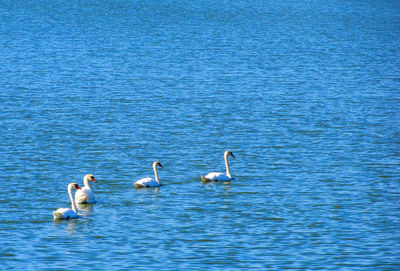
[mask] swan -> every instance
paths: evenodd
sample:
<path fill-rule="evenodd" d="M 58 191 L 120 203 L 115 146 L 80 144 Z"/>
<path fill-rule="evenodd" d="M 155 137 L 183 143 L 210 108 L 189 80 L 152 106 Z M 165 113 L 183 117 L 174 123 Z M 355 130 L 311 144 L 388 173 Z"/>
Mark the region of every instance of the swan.
<path fill-rule="evenodd" d="M 89 174 L 88 174 L 84 176 L 83 181 L 84 185 L 81 189 L 76 191 L 75 194 L 75 199 L 76 203 L 81 204 L 87 204 L 95 203 L 96 201 L 94 196 L 94 192 L 91 189 L 89 185 L 89 181 L 91 180 L 92 181 L 97 182 L 93 175 Z"/>
<path fill-rule="evenodd" d="M 230 151 L 228 150 L 224 152 L 224 157 L 226 169 L 226 173 L 215 172 L 211 172 L 204 176 L 201 175 L 202 182 L 205 183 L 214 181 L 216 182 L 220 181 L 221 182 L 228 182 L 232 180 L 233 179 L 231 176 L 230 169 L 228 161 L 228 157 L 229 155 L 235 158 L 234 154 Z"/>
<path fill-rule="evenodd" d="M 72 190 L 75 189 L 81 189 L 78 185 L 77 183 L 70 183 L 68 186 L 68 192 L 71 202 L 72 206 L 72 210 L 71 208 L 60 208 L 55 211 L 53 211 L 53 214 L 54 220 L 61 220 L 75 219 L 79 217 L 76 210 L 76 206 L 75 201 L 72 195 Z"/>
<path fill-rule="evenodd" d="M 134 186 L 137 188 L 146 187 L 158 187 L 161 185 L 159 181 L 157 170 L 157 166 L 163 167 L 160 162 L 156 161 L 154 162 L 153 163 L 153 169 L 155 177 L 155 179 L 149 177 L 147 178 L 143 178 L 134 182 Z"/>

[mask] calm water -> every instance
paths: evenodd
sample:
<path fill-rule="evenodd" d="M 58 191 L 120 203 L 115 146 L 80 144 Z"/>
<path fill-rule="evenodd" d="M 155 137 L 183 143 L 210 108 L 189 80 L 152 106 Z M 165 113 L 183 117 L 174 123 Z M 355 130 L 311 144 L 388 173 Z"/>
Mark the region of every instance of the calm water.
<path fill-rule="evenodd" d="M 0 1 L 0 195 L 0 269 L 76 269 L 105 270 L 117 269 L 268 270 L 303 269 L 314 270 L 399 270 L 400 266 L 400 20 L 400 3 L 396 1 L 327 0 L 291 1 L 19 1 Z M 94 174 L 99 183 L 92 185 L 99 203 L 79 210 L 82 218 L 75 221 L 53 222 L 52 210 L 70 206 L 66 185 L 73 181 L 80 183 L 86 173 Z M 230 160 L 234 183 L 201 185 L 200 174 L 224 169 L 223 152 L 229 148 L 238 158 Z M 158 172 L 163 185 L 160 189 L 134 190 L 132 181 L 152 174 L 151 163 L 159 159 L 165 167 Z"/>

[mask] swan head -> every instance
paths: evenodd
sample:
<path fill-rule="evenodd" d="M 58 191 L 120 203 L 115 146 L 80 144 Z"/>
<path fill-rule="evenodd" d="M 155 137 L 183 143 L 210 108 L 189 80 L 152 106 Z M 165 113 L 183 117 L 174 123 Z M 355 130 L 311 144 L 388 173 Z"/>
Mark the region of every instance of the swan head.
<path fill-rule="evenodd" d="M 88 174 L 84 176 L 84 180 L 89 180 L 87 181 L 91 180 L 95 182 L 97 182 L 97 181 L 93 175 L 92 174 Z"/>
<path fill-rule="evenodd" d="M 68 189 L 72 189 L 70 190 L 75 189 L 81 189 L 77 183 L 71 183 L 68 185 Z"/>
<path fill-rule="evenodd" d="M 237 158 L 235 156 L 231 151 L 227 150 L 226 152 L 225 150 L 225 156 L 231 156 L 235 158 Z"/>
<path fill-rule="evenodd" d="M 154 168 L 158 166 L 162 168 L 163 168 L 162 164 L 158 161 L 154 161 L 156 162 L 153 162 L 153 166 Z"/>

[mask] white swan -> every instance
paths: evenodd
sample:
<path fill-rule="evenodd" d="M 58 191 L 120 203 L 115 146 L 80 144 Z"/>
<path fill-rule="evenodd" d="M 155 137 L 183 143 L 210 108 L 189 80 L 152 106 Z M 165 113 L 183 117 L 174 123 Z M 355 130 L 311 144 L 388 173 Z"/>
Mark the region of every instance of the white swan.
<path fill-rule="evenodd" d="M 203 183 L 215 181 L 216 182 L 220 181 L 221 182 L 228 182 L 232 180 L 233 179 L 231 176 L 230 169 L 228 161 L 228 155 L 235 157 L 232 152 L 227 150 L 227 151 L 224 152 L 224 157 L 226 169 L 226 174 L 218 172 L 213 172 L 209 173 L 205 176 L 200 175 Z"/>
<path fill-rule="evenodd" d="M 155 179 L 149 177 L 147 178 L 143 178 L 134 182 L 134 186 L 137 188 L 146 187 L 158 187 L 161 185 L 159 181 L 157 170 L 157 166 L 163 167 L 160 162 L 156 161 L 154 162 L 153 163 L 153 169 L 155 177 Z"/>
<path fill-rule="evenodd" d="M 93 175 L 89 174 L 88 174 L 84 176 L 83 181 L 84 185 L 81 189 L 76 191 L 75 194 L 75 199 L 76 203 L 81 204 L 87 204 L 95 203 L 96 201 L 94 196 L 94 192 L 91 189 L 89 183 L 90 180 L 96 182 L 97 182 Z"/>
<path fill-rule="evenodd" d="M 71 208 L 60 208 L 55 211 L 53 211 L 53 214 L 54 220 L 73 219 L 75 219 L 79 217 L 76 210 L 76 206 L 75 201 L 72 195 L 72 190 L 75 189 L 81 189 L 78 185 L 77 183 L 70 183 L 68 186 L 68 192 L 71 202 L 72 206 L 72 210 Z"/>

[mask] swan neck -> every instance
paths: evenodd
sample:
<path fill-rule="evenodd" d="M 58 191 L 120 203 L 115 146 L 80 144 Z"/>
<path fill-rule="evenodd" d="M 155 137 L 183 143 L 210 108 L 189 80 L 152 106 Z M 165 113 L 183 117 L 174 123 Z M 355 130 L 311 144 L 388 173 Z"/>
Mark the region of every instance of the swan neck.
<path fill-rule="evenodd" d="M 225 153 L 224 157 L 226 169 L 226 175 L 230 178 L 231 178 L 230 167 L 229 168 L 228 157 L 228 153 Z"/>
<path fill-rule="evenodd" d="M 154 175 L 155 173 L 155 179 L 158 184 L 160 184 L 158 176 L 157 167 L 156 163 L 154 166 L 153 164 Z"/>
<path fill-rule="evenodd" d="M 75 213 L 77 213 L 76 208 L 77 210 L 74 198 L 72 194 L 72 186 L 69 186 L 68 188 L 68 192 L 71 202 L 72 208 Z"/>
<path fill-rule="evenodd" d="M 84 186 L 87 186 L 85 187 L 90 188 L 89 181 L 89 180 L 88 176 L 85 176 L 83 180 Z"/>

